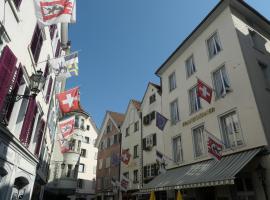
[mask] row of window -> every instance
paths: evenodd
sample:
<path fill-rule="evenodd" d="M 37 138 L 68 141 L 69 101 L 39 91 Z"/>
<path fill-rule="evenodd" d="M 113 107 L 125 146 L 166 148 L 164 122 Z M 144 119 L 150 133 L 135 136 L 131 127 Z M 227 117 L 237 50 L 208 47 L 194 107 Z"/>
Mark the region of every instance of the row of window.
<path fill-rule="evenodd" d="M 222 50 L 220 41 L 217 32 L 215 32 L 207 41 L 208 54 L 210 59 L 214 57 L 216 55 Z M 187 77 L 189 77 L 195 73 L 196 71 L 196 66 L 194 60 L 194 56 L 192 55 L 185 61 L 186 71 Z M 169 77 L 169 91 L 170 91 L 174 90 L 177 86 L 176 82 L 176 78 L 175 73 L 172 73 Z"/>
<path fill-rule="evenodd" d="M 120 135 L 121 134 L 116 134 L 110 137 L 108 137 L 102 141 L 101 140 L 100 146 L 100 150 L 107 149 L 105 148 L 110 148 L 112 145 L 119 144 L 120 140 L 121 140 Z"/>
<path fill-rule="evenodd" d="M 133 131 L 134 133 L 138 131 L 139 129 L 139 121 L 136 121 L 133 125 Z M 131 125 L 127 127 L 125 131 L 125 135 L 126 137 L 130 135 L 130 131 Z"/>
<path fill-rule="evenodd" d="M 238 118 L 236 111 L 232 111 L 224 115 L 219 118 L 223 143 L 226 149 L 230 148 L 234 148 L 240 146 L 244 144 L 244 140 L 240 129 L 240 126 Z M 200 125 L 192 129 L 193 146 L 194 152 L 194 156 L 195 158 L 199 158 L 207 155 L 206 138 L 206 133 L 204 129 L 204 125 Z M 182 162 L 183 160 L 183 155 L 182 140 L 181 135 L 177 136 L 172 139 L 172 146 L 173 158 L 176 163 Z"/>
<path fill-rule="evenodd" d="M 216 99 L 218 99 L 225 96 L 227 93 L 231 91 L 231 88 L 227 73 L 224 64 L 223 66 L 219 68 L 215 71 L 213 73 L 214 88 L 216 97 Z M 188 91 L 189 98 L 190 110 L 191 114 L 201 109 L 202 107 L 201 101 L 197 94 L 198 93 L 198 89 L 197 85 L 193 87 Z M 180 115 L 178 105 L 178 99 L 176 99 L 170 103 L 170 111 L 172 125 L 180 121 Z"/>

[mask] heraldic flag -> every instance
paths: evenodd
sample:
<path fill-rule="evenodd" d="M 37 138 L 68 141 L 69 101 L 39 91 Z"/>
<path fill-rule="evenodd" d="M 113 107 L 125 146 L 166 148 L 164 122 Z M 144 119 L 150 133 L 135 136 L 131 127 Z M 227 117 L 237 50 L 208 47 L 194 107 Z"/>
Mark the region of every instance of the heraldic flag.
<path fill-rule="evenodd" d="M 122 154 L 121 159 L 124 164 L 128 165 L 131 157 L 131 154 L 130 154 L 128 149 L 126 149 L 122 151 Z"/>
<path fill-rule="evenodd" d="M 79 67 L 78 66 L 78 52 L 75 52 L 68 55 L 57 58 L 51 60 L 50 63 L 52 67 L 53 71 L 57 77 L 70 78 L 68 77 L 74 76 L 78 76 Z"/>
<path fill-rule="evenodd" d="M 65 153 L 69 151 L 69 141 L 63 137 L 63 136 L 60 132 L 58 135 L 59 146 L 60 144 L 61 153 Z"/>
<path fill-rule="evenodd" d="M 76 15 L 75 17 L 76 11 L 75 0 L 34 0 L 35 8 L 35 13 L 38 20 L 38 23 L 43 26 L 48 26 L 53 24 L 62 23 L 71 23 L 75 21 Z"/>
<path fill-rule="evenodd" d="M 213 135 L 210 132 L 206 131 L 207 135 L 207 140 L 208 154 L 217 160 L 220 161 L 222 157 L 222 153 L 223 145 L 221 141 Z"/>
<path fill-rule="evenodd" d="M 200 97 L 206 101 L 210 104 L 211 103 L 212 95 L 212 88 L 207 85 L 202 81 L 199 78 L 197 82 L 198 91 L 197 93 L 198 97 Z"/>
<path fill-rule="evenodd" d="M 63 136 L 65 139 L 72 135 L 74 130 L 75 120 L 75 116 L 72 116 L 68 118 L 60 121 L 59 121 L 58 125 L 59 124 L 60 131 Z"/>
<path fill-rule="evenodd" d="M 61 108 L 62 113 L 66 113 L 78 110 L 80 109 L 79 100 L 79 88 L 77 87 L 63 92 L 59 94 L 57 94 L 57 98 L 59 102 L 60 110 Z"/>
<path fill-rule="evenodd" d="M 166 123 L 168 119 L 162 115 L 158 112 L 156 112 L 156 125 L 162 132 L 164 130 Z"/>

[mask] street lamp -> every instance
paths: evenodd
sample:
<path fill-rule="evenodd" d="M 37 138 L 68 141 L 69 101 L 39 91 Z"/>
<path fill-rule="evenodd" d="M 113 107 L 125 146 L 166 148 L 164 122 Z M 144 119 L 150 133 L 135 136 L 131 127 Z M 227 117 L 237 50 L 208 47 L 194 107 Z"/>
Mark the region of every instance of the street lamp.
<path fill-rule="evenodd" d="M 45 77 L 43 76 L 43 72 L 40 70 L 39 69 L 36 73 L 31 75 L 30 80 L 30 90 L 32 94 L 28 95 L 12 94 L 10 94 L 9 102 L 16 102 L 23 98 L 28 99 L 31 97 L 35 98 L 37 95 L 41 90 L 42 89 L 45 82 Z"/>

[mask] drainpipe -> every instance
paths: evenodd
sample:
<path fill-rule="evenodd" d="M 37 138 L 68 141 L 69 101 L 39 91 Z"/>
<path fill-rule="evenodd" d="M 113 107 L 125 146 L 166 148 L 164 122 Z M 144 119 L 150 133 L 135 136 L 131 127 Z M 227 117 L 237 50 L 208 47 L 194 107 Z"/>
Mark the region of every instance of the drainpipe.
<path fill-rule="evenodd" d="M 141 184 L 141 188 L 143 188 L 143 119 L 142 112 L 140 112 L 141 129 L 140 139 L 141 141 L 140 149 L 142 151 L 140 152 L 141 154 L 140 158 L 141 157 L 140 161 L 141 169 L 141 180 L 140 178 Z"/>

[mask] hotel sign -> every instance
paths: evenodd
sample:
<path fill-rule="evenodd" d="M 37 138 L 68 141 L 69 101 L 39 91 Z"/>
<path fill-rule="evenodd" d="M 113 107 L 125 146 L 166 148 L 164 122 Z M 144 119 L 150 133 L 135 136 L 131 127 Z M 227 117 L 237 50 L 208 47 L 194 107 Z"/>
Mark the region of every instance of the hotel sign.
<path fill-rule="evenodd" d="M 215 113 L 215 108 L 213 107 L 211 108 L 210 108 L 207 110 L 195 116 L 188 120 L 183 122 L 182 125 L 183 127 L 191 124 L 192 123 L 196 122 L 196 121 L 201 119 L 209 114 L 213 113 L 214 111 Z"/>

